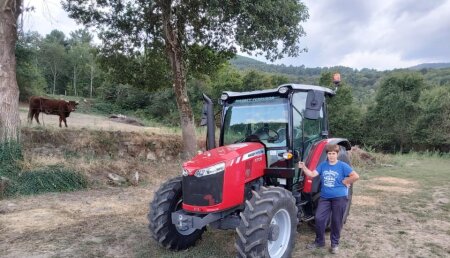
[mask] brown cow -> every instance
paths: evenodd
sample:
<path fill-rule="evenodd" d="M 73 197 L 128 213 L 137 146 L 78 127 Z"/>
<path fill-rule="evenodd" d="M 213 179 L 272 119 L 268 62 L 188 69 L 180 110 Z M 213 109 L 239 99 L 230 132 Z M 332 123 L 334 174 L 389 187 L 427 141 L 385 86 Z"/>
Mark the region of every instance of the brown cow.
<path fill-rule="evenodd" d="M 41 111 L 46 114 L 57 115 L 59 116 L 59 127 L 61 127 L 61 123 L 63 120 L 66 128 L 67 126 L 66 118 L 70 116 L 70 112 L 75 111 L 78 104 L 79 103 L 74 101 L 58 100 L 45 98 L 36 96 L 32 96 L 29 100 L 29 105 L 28 122 L 32 124 L 33 115 L 39 125 L 40 123 L 38 117 Z"/>

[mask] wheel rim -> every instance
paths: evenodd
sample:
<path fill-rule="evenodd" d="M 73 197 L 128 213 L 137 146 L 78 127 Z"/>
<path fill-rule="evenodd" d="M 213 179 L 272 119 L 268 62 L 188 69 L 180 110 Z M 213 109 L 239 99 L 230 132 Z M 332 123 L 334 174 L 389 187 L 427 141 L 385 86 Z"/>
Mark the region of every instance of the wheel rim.
<path fill-rule="evenodd" d="M 290 217 L 288 211 L 284 209 L 279 209 L 273 217 L 270 223 L 270 228 L 277 227 L 279 229 L 278 233 L 278 237 L 272 241 L 270 239 L 268 242 L 268 250 L 270 258 L 275 258 L 282 257 L 288 247 L 291 233 L 291 222 Z"/>
<path fill-rule="evenodd" d="M 178 226 L 174 225 L 176 229 L 179 234 L 184 235 L 189 235 L 193 233 L 196 229 L 194 228 L 190 228 L 186 230 L 180 230 L 180 228 Z M 180 199 L 175 206 L 175 210 L 174 211 L 180 210 L 182 207 L 182 199 Z"/>

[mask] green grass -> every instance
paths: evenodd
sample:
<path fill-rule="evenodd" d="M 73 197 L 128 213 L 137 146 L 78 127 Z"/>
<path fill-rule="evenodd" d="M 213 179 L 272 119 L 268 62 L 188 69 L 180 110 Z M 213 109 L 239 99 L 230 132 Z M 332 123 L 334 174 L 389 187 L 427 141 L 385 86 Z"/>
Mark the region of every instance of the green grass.
<path fill-rule="evenodd" d="M 88 183 L 85 177 L 80 174 L 61 165 L 54 165 L 35 170 L 22 173 L 17 179 L 17 194 L 23 195 L 38 194 L 48 192 L 63 192 L 79 190 L 87 187 Z"/>
<path fill-rule="evenodd" d="M 29 171 L 23 171 L 20 164 L 23 160 L 21 145 L 18 142 L 0 143 L 0 175 L 5 185 L 0 190 L 0 198 L 4 196 L 11 196 L 37 194 L 47 192 L 59 192 L 72 191 L 84 188 L 86 188 L 88 184 L 86 178 L 81 174 L 75 171 L 66 168 L 62 165 L 55 165 L 41 168 Z"/>

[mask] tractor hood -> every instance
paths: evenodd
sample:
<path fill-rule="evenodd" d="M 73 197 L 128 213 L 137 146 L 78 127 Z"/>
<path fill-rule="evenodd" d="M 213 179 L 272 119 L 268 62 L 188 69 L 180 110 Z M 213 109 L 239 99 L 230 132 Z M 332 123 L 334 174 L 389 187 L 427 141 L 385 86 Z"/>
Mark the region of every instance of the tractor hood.
<path fill-rule="evenodd" d="M 255 156 L 260 155 L 265 153 L 264 149 L 264 145 L 260 143 L 250 142 L 243 143 L 238 143 L 220 147 L 206 151 L 196 156 L 191 160 L 186 162 L 182 165 L 184 175 L 193 175 L 197 170 L 205 168 L 216 165 L 220 163 L 225 162 L 225 167 L 227 167 L 240 162 L 248 159 Z"/>

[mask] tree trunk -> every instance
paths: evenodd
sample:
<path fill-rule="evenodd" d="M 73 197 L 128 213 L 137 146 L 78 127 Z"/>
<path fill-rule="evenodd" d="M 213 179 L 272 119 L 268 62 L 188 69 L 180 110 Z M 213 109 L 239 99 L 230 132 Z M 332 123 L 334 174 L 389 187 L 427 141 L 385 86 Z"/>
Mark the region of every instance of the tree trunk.
<path fill-rule="evenodd" d="M 196 154 L 197 146 L 194 119 L 187 92 L 186 77 L 186 70 L 181 47 L 180 41 L 174 28 L 174 26 L 171 22 L 172 17 L 171 6 L 171 1 L 168 1 L 163 4 L 163 25 L 165 37 L 166 52 L 169 58 L 173 75 L 173 88 L 175 93 L 178 110 L 179 110 L 183 141 L 184 146 L 183 151 L 183 158 L 187 159 L 194 156 Z"/>
<path fill-rule="evenodd" d="M 19 140 L 20 136 L 19 99 L 19 90 L 16 78 L 16 68 L 15 47 L 17 39 L 17 20 L 21 10 L 21 0 L 0 0 L 0 142 L 3 142 L 13 140 Z"/>
<path fill-rule="evenodd" d="M 93 65 L 91 65 L 91 69 L 90 84 L 90 98 L 92 98 L 93 90 L 93 76 L 94 70 Z"/>
<path fill-rule="evenodd" d="M 53 76 L 53 89 L 52 94 L 55 95 L 56 81 L 57 76 L 57 72 L 56 63 L 54 66 L 54 69 L 52 65 L 51 67 Z"/>
<path fill-rule="evenodd" d="M 77 96 L 77 92 L 76 81 L 76 66 L 74 66 L 74 70 L 73 81 L 74 91 L 74 95 Z"/>

